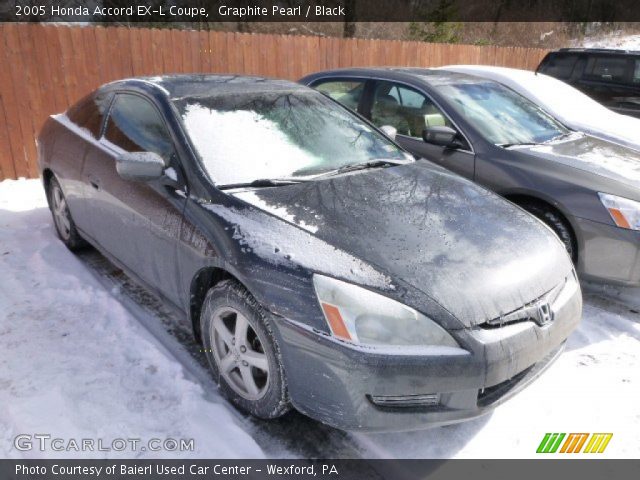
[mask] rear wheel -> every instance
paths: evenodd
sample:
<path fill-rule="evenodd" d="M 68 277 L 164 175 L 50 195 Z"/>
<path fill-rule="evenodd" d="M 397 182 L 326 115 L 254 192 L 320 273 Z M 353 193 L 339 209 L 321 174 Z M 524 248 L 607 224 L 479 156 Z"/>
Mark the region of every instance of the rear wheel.
<path fill-rule="evenodd" d="M 201 316 L 201 328 L 204 347 L 211 368 L 220 386 L 222 393 L 235 405 L 257 417 L 267 419 L 276 418 L 284 414 L 289 408 L 284 372 L 277 346 L 262 308 L 256 301 L 241 285 L 231 280 L 224 280 L 210 290 L 205 298 Z"/>
<path fill-rule="evenodd" d="M 86 246 L 86 243 L 79 234 L 70 213 L 66 199 L 59 183 L 54 176 L 50 181 L 48 191 L 48 199 L 49 205 L 53 218 L 56 231 L 59 237 L 70 250 L 74 251 Z"/>
<path fill-rule="evenodd" d="M 532 203 L 522 203 L 521 207 L 538 218 L 551 228 L 563 243 L 570 257 L 575 264 L 577 261 L 577 247 L 573 230 L 564 217 L 552 208 L 540 204 Z"/>

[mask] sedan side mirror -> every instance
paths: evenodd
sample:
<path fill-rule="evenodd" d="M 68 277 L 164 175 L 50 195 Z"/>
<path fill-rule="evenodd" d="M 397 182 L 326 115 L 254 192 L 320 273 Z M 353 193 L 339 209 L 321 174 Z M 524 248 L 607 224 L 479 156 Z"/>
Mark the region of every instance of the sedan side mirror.
<path fill-rule="evenodd" d="M 389 125 L 385 125 L 380 127 L 380 130 L 388 137 L 392 140 L 395 140 L 397 132 L 397 129 L 394 127 Z"/>
<path fill-rule="evenodd" d="M 428 127 L 423 130 L 423 140 L 427 143 L 445 147 L 451 147 L 456 145 L 456 140 L 457 134 L 456 130 L 446 126 L 431 126 L 433 127 Z"/>
<path fill-rule="evenodd" d="M 128 152 L 120 155 L 116 161 L 116 169 L 118 173 L 123 179 L 135 181 L 146 181 L 155 180 L 161 178 L 165 169 L 165 163 L 161 156 L 154 152 Z"/>

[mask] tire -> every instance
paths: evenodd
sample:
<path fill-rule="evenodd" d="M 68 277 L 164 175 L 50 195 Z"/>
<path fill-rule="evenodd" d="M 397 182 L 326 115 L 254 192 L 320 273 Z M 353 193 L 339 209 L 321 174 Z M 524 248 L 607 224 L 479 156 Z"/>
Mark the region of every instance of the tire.
<path fill-rule="evenodd" d="M 271 331 L 271 326 L 263 308 L 241 285 L 232 280 L 224 280 L 209 290 L 204 301 L 200 321 L 204 350 L 215 378 L 224 396 L 240 409 L 262 419 L 273 419 L 283 415 L 290 409 L 284 371 L 278 346 Z"/>
<path fill-rule="evenodd" d="M 552 229 L 562 242 L 574 264 L 577 262 L 577 247 L 575 237 L 571 227 L 561 214 L 549 207 L 534 203 L 525 203 L 520 206 L 539 219 Z"/>
<path fill-rule="evenodd" d="M 81 237 L 71 216 L 64 194 L 60 185 L 56 178 L 51 177 L 48 190 L 48 201 L 49 207 L 52 213 L 55 228 L 58 236 L 70 251 L 75 251 L 81 249 L 87 245 L 86 241 Z"/>

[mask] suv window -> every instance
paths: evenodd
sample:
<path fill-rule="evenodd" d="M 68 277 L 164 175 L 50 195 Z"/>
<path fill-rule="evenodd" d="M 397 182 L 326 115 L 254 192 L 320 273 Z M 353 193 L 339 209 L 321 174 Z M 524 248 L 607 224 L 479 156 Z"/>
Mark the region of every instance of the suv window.
<path fill-rule="evenodd" d="M 327 81 L 314 85 L 314 88 L 328 95 L 348 108 L 356 111 L 364 89 L 365 81 L 349 80 L 333 81 Z"/>
<path fill-rule="evenodd" d="M 640 59 L 636 59 L 635 62 L 634 72 L 633 79 L 633 83 L 640 83 Z"/>
<path fill-rule="evenodd" d="M 110 113 L 105 132 L 105 138 L 114 144 L 129 152 L 151 151 L 160 155 L 168 165 L 174 152 L 173 144 L 169 133 L 160 114 L 153 104 L 139 95 L 131 94 L 117 94 Z"/>
<path fill-rule="evenodd" d="M 549 54 L 541 69 L 541 72 L 559 79 L 569 79 L 573 71 L 575 65 L 578 59 L 578 55 L 572 54 Z"/>
<path fill-rule="evenodd" d="M 389 125 L 397 129 L 398 134 L 419 138 L 422 138 L 422 131 L 429 126 L 452 126 L 440 110 L 436 107 L 432 101 L 423 94 L 411 88 L 391 82 L 381 81 L 376 84 L 371 113 L 371 120 L 378 127 Z"/>
<path fill-rule="evenodd" d="M 626 57 L 610 57 L 598 56 L 596 57 L 590 57 L 585 68 L 585 76 L 596 78 L 600 80 L 621 82 L 625 80 L 628 62 Z"/>
<path fill-rule="evenodd" d="M 92 93 L 86 96 L 73 106 L 69 108 L 66 114 L 70 121 L 90 133 L 93 138 L 99 138 L 104 116 L 109 105 L 111 95 L 107 93 Z"/>

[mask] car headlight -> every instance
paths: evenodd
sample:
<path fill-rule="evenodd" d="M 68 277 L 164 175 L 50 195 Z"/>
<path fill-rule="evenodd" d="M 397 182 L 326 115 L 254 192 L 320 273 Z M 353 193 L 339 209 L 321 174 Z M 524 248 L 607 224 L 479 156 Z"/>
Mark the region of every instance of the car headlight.
<path fill-rule="evenodd" d="M 640 230 L 640 202 L 609 194 L 599 193 L 599 197 L 602 203 L 609 212 L 616 225 L 622 228 L 636 230 Z"/>
<path fill-rule="evenodd" d="M 316 293 L 328 324 L 334 336 L 354 343 L 372 345 L 419 346 L 434 345 L 460 348 L 458 343 L 439 325 L 421 313 L 401 303 L 358 286 L 321 275 L 315 274 L 313 278 Z"/>

